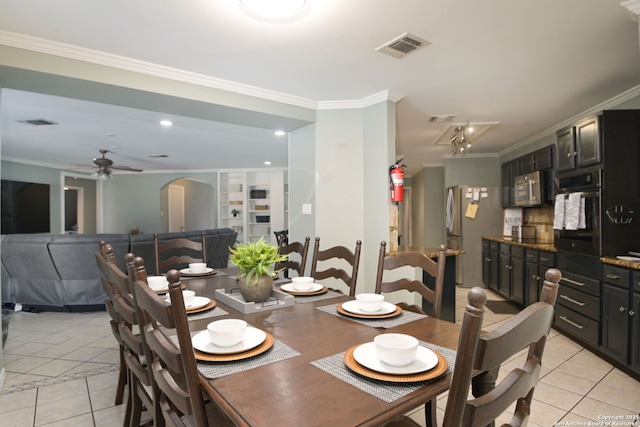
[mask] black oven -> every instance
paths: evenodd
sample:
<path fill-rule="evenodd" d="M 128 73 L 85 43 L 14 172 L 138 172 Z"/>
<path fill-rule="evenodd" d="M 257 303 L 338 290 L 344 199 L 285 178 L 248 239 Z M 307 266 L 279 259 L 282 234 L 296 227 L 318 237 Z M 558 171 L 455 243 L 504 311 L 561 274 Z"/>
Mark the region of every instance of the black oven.
<path fill-rule="evenodd" d="M 572 193 L 579 193 L 584 202 L 585 227 L 574 230 L 558 229 L 554 230 L 555 245 L 558 249 L 598 256 L 602 256 L 601 225 L 601 195 L 602 171 L 599 167 L 563 174 L 556 176 L 556 194 L 568 196 Z"/>

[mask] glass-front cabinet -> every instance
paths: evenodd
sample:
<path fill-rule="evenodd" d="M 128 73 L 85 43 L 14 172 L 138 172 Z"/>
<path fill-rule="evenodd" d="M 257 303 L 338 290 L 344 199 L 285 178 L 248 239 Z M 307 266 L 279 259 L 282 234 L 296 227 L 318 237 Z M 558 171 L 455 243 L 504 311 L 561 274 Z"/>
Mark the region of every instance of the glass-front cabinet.
<path fill-rule="evenodd" d="M 238 232 L 237 242 L 257 241 L 261 238 L 275 245 L 275 237 L 273 232 L 284 229 L 286 224 L 285 213 L 285 182 L 286 170 L 264 171 L 242 170 L 244 171 L 219 171 L 219 227 L 224 228 L 230 228 Z"/>

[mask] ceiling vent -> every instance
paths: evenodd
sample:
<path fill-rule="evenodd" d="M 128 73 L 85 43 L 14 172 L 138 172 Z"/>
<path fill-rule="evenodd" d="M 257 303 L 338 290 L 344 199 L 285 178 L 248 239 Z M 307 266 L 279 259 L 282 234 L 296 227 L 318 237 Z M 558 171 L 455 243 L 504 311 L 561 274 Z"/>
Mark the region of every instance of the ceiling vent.
<path fill-rule="evenodd" d="M 434 115 L 429 117 L 428 121 L 431 123 L 452 122 L 452 121 L 455 117 L 455 115 Z"/>
<path fill-rule="evenodd" d="M 427 41 L 409 33 L 405 33 L 400 36 L 385 44 L 377 48 L 376 51 L 392 56 L 396 58 L 401 58 L 419 49 L 429 45 L 431 43 Z"/>
<path fill-rule="evenodd" d="M 149 158 L 168 158 L 169 156 L 165 154 L 150 154 L 146 156 Z"/>
<path fill-rule="evenodd" d="M 59 123 L 43 119 L 29 119 L 31 120 L 26 120 L 18 121 L 21 123 L 34 126 L 41 126 L 56 125 Z"/>

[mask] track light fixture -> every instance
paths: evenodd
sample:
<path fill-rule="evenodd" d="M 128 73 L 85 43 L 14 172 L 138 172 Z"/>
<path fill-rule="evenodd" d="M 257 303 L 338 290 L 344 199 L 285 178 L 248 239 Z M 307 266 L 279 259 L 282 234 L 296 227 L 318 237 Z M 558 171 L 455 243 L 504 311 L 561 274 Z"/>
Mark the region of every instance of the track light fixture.
<path fill-rule="evenodd" d="M 451 153 L 454 155 L 460 154 L 464 154 L 465 150 L 471 149 L 471 144 L 467 134 L 473 132 L 473 128 L 469 127 L 467 122 L 466 124 L 459 125 L 454 128 L 454 132 L 450 139 L 452 147 Z"/>

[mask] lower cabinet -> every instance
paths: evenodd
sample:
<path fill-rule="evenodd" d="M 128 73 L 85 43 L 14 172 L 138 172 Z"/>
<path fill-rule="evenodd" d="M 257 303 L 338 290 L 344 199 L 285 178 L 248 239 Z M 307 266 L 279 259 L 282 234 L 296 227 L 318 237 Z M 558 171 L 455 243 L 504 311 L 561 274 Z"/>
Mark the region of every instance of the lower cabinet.
<path fill-rule="evenodd" d="M 631 356 L 630 365 L 631 369 L 640 374 L 640 292 L 634 292 L 632 298 L 632 307 L 628 314 L 631 318 L 631 339 L 630 343 L 631 351 Z M 635 273 L 638 277 L 636 281 L 640 287 L 640 272 Z"/>
<path fill-rule="evenodd" d="M 568 335 L 573 336 L 596 347 L 600 345 L 600 281 L 602 266 L 598 258 L 569 252 L 559 251 L 556 255 L 556 264 L 562 274 L 556 307 L 554 326 Z"/>

